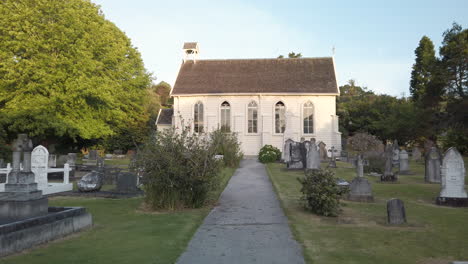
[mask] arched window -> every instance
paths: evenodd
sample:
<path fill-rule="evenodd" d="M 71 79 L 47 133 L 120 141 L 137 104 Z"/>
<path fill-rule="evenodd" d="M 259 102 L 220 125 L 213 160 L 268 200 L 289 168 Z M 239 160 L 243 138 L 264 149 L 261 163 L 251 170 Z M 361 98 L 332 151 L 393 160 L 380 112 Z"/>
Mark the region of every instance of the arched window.
<path fill-rule="evenodd" d="M 256 102 L 253 101 L 248 104 L 248 133 L 257 133 L 258 131 L 258 107 Z"/>
<path fill-rule="evenodd" d="M 303 105 L 303 130 L 304 134 L 313 134 L 313 104 L 309 101 Z"/>
<path fill-rule="evenodd" d="M 230 129 L 231 124 L 230 117 L 231 115 L 230 110 L 231 108 L 229 103 L 225 101 L 221 104 L 221 131 L 224 132 L 228 132 L 232 131 Z"/>
<path fill-rule="evenodd" d="M 285 114 L 285 107 L 284 103 L 280 101 L 281 102 L 276 103 L 275 108 L 275 133 L 284 133 L 286 125 Z"/>
<path fill-rule="evenodd" d="M 194 131 L 197 133 L 202 133 L 204 129 L 203 120 L 203 103 L 201 102 L 197 102 L 194 106 Z"/>

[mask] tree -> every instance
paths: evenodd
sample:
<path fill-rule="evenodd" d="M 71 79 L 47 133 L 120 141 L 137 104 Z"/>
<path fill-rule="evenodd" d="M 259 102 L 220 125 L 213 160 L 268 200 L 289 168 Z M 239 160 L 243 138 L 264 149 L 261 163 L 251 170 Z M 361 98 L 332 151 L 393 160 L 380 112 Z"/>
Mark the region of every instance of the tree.
<path fill-rule="evenodd" d="M 297 53 L 297 55 L 295 52 L 292 52 L 288 53 L 288 58 L 301 58 L 302 56 L 302 54 L 301 53 Z M 283 55 L 279 55 L 278 58 L 284 58 L 284 56 Z"/>
<path fill-rule="evenodd" d="M 442 45 L 439 50 L 441 57 L 442 67 L 446 70 L 447 82 L 446 92 L 450 96 L 458 98 L 463 98 L 468 95 L 468 29 L 463 29 L 461 25 L 453 22 L 452 28 L 444 32 Z"/>
<path fill-rule="evenodd" d="M 156 85 L 153 85 L 153 89 L 158 96 L 160 97 L 160 101 L 162 105 L 167 105 L 169 101 L 170 97 L 171 86 L 167 83 L 163 81 L 162 81 Z"/>
<path fill-rule="evenodd" d="M 139 53 L 132 45 L 129 38 L 111 22 L 106 19 L 97 5 L 85 0 L 54 0 L 46 1 L 4 0 L 0 6 L 0 122 L 10 133 L 25 132 L 40 138 L 68 137 L 79 141 L 107 137 L 125 129 L 142 123 L 147 88 L 151 81 L 150 76 L 145 69 Z"/>
<path fill-rule="evenodd" d="M 434 44 L 427 36 L 423 36 L 419 43 L 419 45 L 415 51 L 416 60 L 412 68 L 410 86 L 410 92 L 412 96 L 412 100 L 415 102 L 419 102 L 426 93 L 427 86 L 431 82 L 436 60 L 435 55 Z"/>

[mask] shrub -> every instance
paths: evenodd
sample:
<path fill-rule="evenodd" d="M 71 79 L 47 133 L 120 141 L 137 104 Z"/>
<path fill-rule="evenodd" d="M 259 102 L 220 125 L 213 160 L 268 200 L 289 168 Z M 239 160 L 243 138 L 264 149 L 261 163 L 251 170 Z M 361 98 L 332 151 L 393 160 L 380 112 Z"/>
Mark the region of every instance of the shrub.
<path fill-rule="evenodd" d="M 265 145 L 260 149 L 258 159 L 259 157 L 259 161 L 263 163 L 271 163 L 277 161 L 281 159 L 281 151 L 277 148 L 271 145 Z"/>
<path fill-rule="evenodd" d="M 300 199 L 305 209 L 313 212 L 319 215 L 328 216 L 337 216 L 339 212 L 340 206 L 339 200 L 341 195 L 346 191 L 337 185 L 337 178 L 334 177 L 334 173 L 330 170 L 314 169 L 311 170 L 307 170 L 304 177 L 298 179 L 302 186 L 301 190 L 302 195 Z"/>
<path fill-rule="evenodd" d="M 365 155 L 366 160 L 368 161 L 368 165 L 364 166 L 364 172 L 367 173 L 373 172 L 382 174 L 384 172 L 385 166 L 385 159 L 383 155 L 384 154 L 373 153 L 371 154 Z"/>
<path fill-rule="evenodd" d="M 179 133 L 172 129 L 161 132 L 158 132 L 155 137 L 150 138 L 144 146 L 139 152 L 135 164 L 142 172 L 142 177 L 143 187 L 145 191 L 145 202 L 153 209 L 173 209 L 186 207 L 193 208 L 203 206 L 207 198 L 210 191 L 217 187 L 220 170 L 222 163 L 214 158 L 218 147 L 211 141 L 209 136 L 203 135 L 193 134 L 187 129 Z"/>
<path fill-rule="evenodd" d="M 351 150 L 358 151 L 356 152 L 362 153 L 368 151 L 379 151 L 379 147 L 381 147 L 383 152 L 382 140 L 381 142 L 377 137 L 363 132 L 359 132 L 348 138 L 347 143 L 350 146 Z"/>
<path fill-rule="evenodd" d="M 238 167 L 240 162 L 243 158 L 243 154 L 240 149 L 240 145 L 238 141 L 236 133 L 225 133 L 222 129 L 218 129 L 210 134 L 211 139 L 212 143 L 216 146 L 216 155 L 223 155 L 223 162 L 225 166 L 232 167 Z"/>

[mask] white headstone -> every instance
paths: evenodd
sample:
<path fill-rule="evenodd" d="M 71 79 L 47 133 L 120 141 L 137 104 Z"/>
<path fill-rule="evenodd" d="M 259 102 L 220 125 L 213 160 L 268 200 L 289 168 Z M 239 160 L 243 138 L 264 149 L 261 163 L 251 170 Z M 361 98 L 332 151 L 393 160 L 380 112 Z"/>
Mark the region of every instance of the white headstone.
<path fill-rule="evenodd" d="M 284 144 L 282 156 L 283 161 L 286 163 L 288 163 L 290 160 L 290 153 L 291 143 L 295 141 L 291 140 L 292 139 L 287 139 Z"/>
<path fill-rule="evenodd" d="M 317 147 L 314 142 L 311 142 L 307 150 L 306 164 L 306 168 L 309 169 L 320 169 L 320 157 L 319 152 L 317 149 Z"/>
<path fill-rule="evenodd" d="M 405 151 L 407 150 L 402 150 L 399 155 L 399 169 L 400 173 L 405 173 L 409 172 L 409 157 L 407 152 Z"/>
<path fill-rule="evenodd" d="M 49 153 L 47 149 L 41 145 L 39 145 L 33 149 L 31 156 L 31 170 L 35 175 L 35 182 L 38 183 L 38 188 L 41 189 L 44 187 L 47 187 L 48 182 L 47 177 L 48 163 Z"/>
<path fill-rule="evenodd" d="M 452 147 L 453 148 L 448 149 L 444 156 L 442 163 L 441 174 L 441 182 L 442 188 L 439 197 L 461 198 L 468 198 L 467 193 L 465 190 L 465 170 L 463 158 L 456 148 Z"/>

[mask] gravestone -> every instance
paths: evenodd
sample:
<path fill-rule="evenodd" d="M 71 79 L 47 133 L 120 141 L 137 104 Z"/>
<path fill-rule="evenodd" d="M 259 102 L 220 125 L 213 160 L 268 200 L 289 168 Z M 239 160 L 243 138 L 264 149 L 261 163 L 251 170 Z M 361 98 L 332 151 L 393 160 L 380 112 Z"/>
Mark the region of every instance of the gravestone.
<path fill-rule="evenodd" d="M 408 153 L 404 150 L 402 150 L 399 155 L 399 174 L 410 174 L 409 163 L 409 158 Z"/>
<path fill-rule="evenodd" d="M 417 162 L 421 161 L 421 157 L 422 158 L 420 149 L 418 147 L 414 147 L 412 151 L 412 160 L 416 162 Z"/>
<path fill-rule="evenodd" d="M 31 170 L 31 162 L 33 146 L 31 141 L 26 134 L 19 134 L 17 139 L 13 141 L 12 148 L 13 152 L 12 159 L 13 166 L 11 171 L 8 176 L 8 181 L 5 185 L 5 191 L 0 193 L 0 224 L 9 223 L 15 221 L 22 220 L 47 214 L 48 210 L 48 202 L 47 198 L 42 196 L 42 191 L 38 190 L 37 185 L 34 181 L 34 174 Z M 23 157 L 22 163 L 24 169 L 20 169 L 21 157 Z M 46 164 L 44 168 L 48 168 Z"/>
<path fill-rule="evenodd" d="M 333 145 L 329 151 L 331 153 L 331 157 L 328 165 L 329 168 L 337 168 L 336 161 L 336 154 L 335 154 L 337 151 L 334 147 Z"/>
<path fill-rule="evenodd" d="M 393 149 L 393 154 L 392 163 L 394 167 L 399 167 L 399 157 L 400 151 L 398 147 Z"/>
<path fill-rule="evenodd" d="M 385 156 L 385 167 L 383 175 L 381 175 L 381 181 L 386 182 L 393 182 L 397 181 L 397 175 L 394 174 L 392 170 L 393 166 L 393 149 L 391 145 L 389 144 L 387 144 L 384 156 Z"/>
<path fill-rule="evenodd" d="M 112 185 L 116 185 L 117 183 L 117 178 L 120 173 L 121 173 L 121 169 L 120 168 L 110 167 L 109 168 L 105 168 L 104 172 L 103 179 L 104 184 Z"/>
<path fill-rule="evenodd" d="M 431 147 L 430 151 L 426 154 L 425 161 L 425 181 L 429 183 L 440 183 L 441 181 L 441 173 L 440 169 L 441 161 L 441 157 L 439 151 L 436 147 Z"/>
<path fill-rule="evenodd" d="M 49 154 L 48 161 L 48 167 L 51 168 L 55 168 L 57 165 L 57 156 L 54 154 Z"/>
<path fill-rule="evenodd" d="M 137 175 L 133 173 L 125 172 L 123 172 L 118 174 L 117 181 L 117 191 L 125 193 L 130 192 L 136 192 L 138 191 L 137 184 Z"/>
<path fill-rule="evenodd" d="M 306 169 L 320 169 L 320 154 L 318 150 L 317 151 L 317 147 L 313 141 L 309 146 L 306 158 Z"/>
<path fill-rule="evenodd" d="M 289 139 L 287 139 L 284 144 L 282 156 L 283 162 L 288 163 L 290 159 L 290 153 L 291 143 L 294 142 L 293 140 Z"/>
<path fill-rule="evenodd" d="M 362 155 L 358 155 L 357 157 L 356 166 L 356 171 L 357 177 L 363 177 L 363 171 L 364 163 L 363 165 Z"/>
<path fill-rule="evenodd" d="M 101 172 L 95 171 L 91 171 L 93 172 L 88 173 L 81 178 L 77 183 L 78 190 L 81 192 L 88 192 L 99 191 L 101 188 L 103 184 L 103 175 Z"/>
<path fill-rule="evenodd" d="M 91 150 L 89 151 L 89 155 L 88 159 L 91 160 L 97 160 L 98 156 L 98 151 L 96 150 Z"/>
<path fill-rule="evenodd" d="M 38 185 L 38 189 L 43 189 L 47 187 L 48 185 L 48 172 L 47 174 L 48 166 L 49 154 L 47 149 L 41 145 L 40 145 L 36 147 L 35 147 L 31 155 L 31 169 L 35 176 L 35 181 Z"/>
<path fill-rule="evenodd" d="M 327 161 L 328 157 L 326 148 L 326 144 L 322 141 L 318 144 L 319 150 L 319 154 L 321 162 L 322 161 Z"/>
<path fill-rule="evenodd" d="M 68 153 L 67 158 L 67 162 L 71 170 L 70 173 L 70 177 L 72 177 L 72 179 L 75 175 L 76 167 L 77 153 Z"/>
<path fill-rule="evenodd" d="M 387 223 L 393 225 L 398 225 L 406 223 L 406 214 L 404 204 L 402 200 L 398 199 L 392 199 L 387 202 Z"/>
<path fill-rule="evenodd" d="M 455 147 L 450 147 L 446 152 L 443 159 L 441 171 L 441 189 L 440 194 L 436 201 L 440 205 L 448 205 L 453 206 L 468 207 L 468 197 L 467 193 L 465 189 L 465 175 L 466 171 L 464 165 L 463 157 L 460 154 Z"/>
<path fill-rule="evenodd" d="M 64 165 L 67 161 L 68 157 L 68 155 L 59 155 L 57 159 L 56 166 L 59 167 L 63 167 Z"/>
<path fill-rule="evenodd" d="M 372 202 L 373 200 L 371 185 L 367 179 L 363 177 L 357 177 L 352 180 L 352 181 L 349 186 L 349 192 L 347 198 L 348 200 L 362 202 Z"/>
<path fill-rule="evenodd" d="M 290 160 L 287 164 L 287 168 L 290 169 L 304 169 L 301 149 L 301 143 L 299 142 L 292 142 L 290 145 Z"/>
<path fill-rule="evenodd" d="M 5 159 L 0 159 L 0 168 L 4 168 L 5 166 L 5 164 L 3 163 L 5 163 L 4 160 Z"/>

